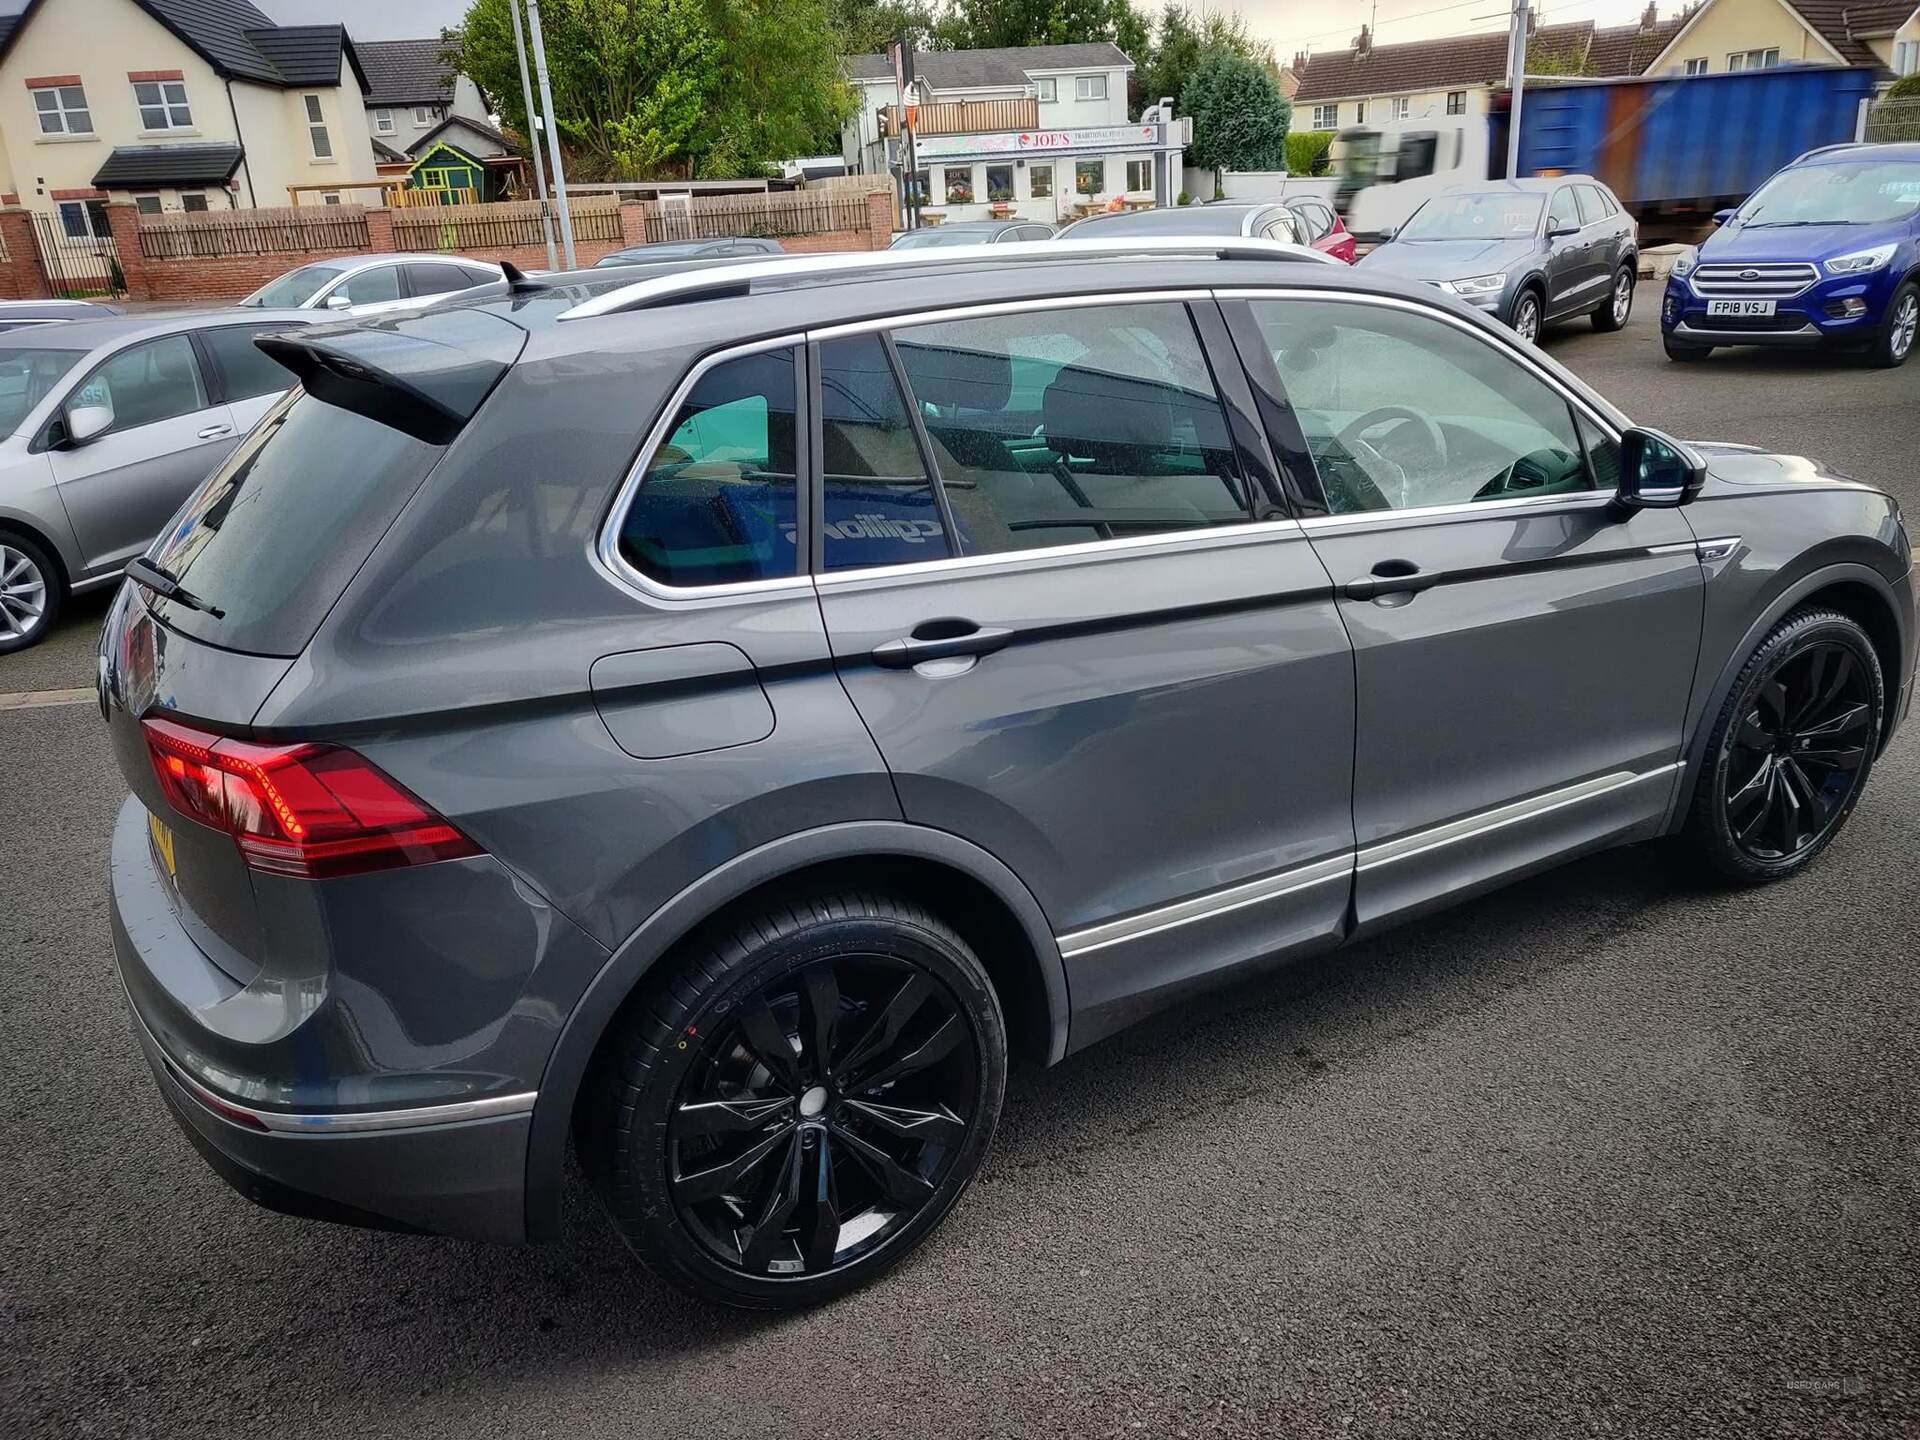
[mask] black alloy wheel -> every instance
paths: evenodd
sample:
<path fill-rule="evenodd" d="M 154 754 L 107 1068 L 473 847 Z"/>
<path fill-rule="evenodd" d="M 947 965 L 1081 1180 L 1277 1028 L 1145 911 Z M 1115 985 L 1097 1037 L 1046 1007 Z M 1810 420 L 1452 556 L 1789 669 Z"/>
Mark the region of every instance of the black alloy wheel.
<path fill-rule="evenodd" d="M 1708 858 L 1724 875 L 1747 882 L 1781 878 L 1801 869 L 1833 839 L 1856 804 L 1874 760 L 1884 703 L 1883 677 L 1870 641 L 1853 620 L 1830 611 L 1807 611 L 1788 617 L 1749 662 L 1722 712 L 1696 803 L 1696 826 L 1709 836 Z"/>
<path fill-rule="evenodd" d="M 650 1007 L 619 1074 L 602 1081 L 599 1113 L 581 1129 L 581 1150 L 616 1223 L 640 1257 L 681 1287 L 732 1305 L 792 1309 L 821 1302 L 869 1280 L 903 1256 L 939 1221 L 970 1180 L 997 1121 L 1006 1063 L 1004 1022 L 984 971 L 957 935 L 911 902 L 883 896 L 839 896 L 771 911 L 694 958 Z"/>

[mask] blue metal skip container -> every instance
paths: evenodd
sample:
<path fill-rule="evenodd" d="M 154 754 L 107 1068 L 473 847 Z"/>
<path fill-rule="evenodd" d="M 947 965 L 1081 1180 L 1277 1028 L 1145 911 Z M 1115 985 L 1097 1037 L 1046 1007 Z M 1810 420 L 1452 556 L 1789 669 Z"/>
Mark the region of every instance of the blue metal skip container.
<path fill-rule="evenodd" d="M 1541 82 L 1527 87 L 1521 110 L 1520 174 L 1589 173 L 1604 181 L 1631 211 L 1712 209 L 1744 198 L 1771 174 L 1810 149 L 1854 139 L 1864 103 L 1873 90 L 1873 71 L 1863 68 L 1790 66 L 1725 74 Z"/>

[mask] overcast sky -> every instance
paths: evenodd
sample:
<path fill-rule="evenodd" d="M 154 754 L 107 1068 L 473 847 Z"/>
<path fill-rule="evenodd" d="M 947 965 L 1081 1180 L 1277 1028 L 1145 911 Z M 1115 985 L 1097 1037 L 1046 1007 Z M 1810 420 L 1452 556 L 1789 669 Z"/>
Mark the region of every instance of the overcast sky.
<path fill-rule="evenodd" d="M 1300 50 L 1319 51 L 1346 48 L 1362 24 L 1375 17 L 1377 42 L 1388 44 L 1454 34 L 1505 30 L 1510 12 L 1510 0 L 1334 0 L 1239 0 L 1237 6 L 1257 33 L 1271 41 L 1278 58 L 1287 63 Z M 1601 25 L 1623 24 L 1638 18 L 1645 8 L 1645 0 L 1534 0 L 1543 24 L 1561 24 L 1592 20 Z M 1677 14 L 1681 0 L 1661 0 L 1661 15 Z"/>
<path fill-rule="evenodd" d="M 467 0 L 253 0 L 280 24 L 308 24 L 343 23 L 355 39 L 375 40 L 437 37 L 441 30 L 458 24 L 468 8 Z"/>

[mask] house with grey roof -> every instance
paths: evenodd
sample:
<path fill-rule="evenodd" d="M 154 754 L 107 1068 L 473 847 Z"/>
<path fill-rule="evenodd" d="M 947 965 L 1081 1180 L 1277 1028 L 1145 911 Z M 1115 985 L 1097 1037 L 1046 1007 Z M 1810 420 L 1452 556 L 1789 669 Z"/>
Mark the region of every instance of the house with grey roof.
<path fill-rule="evenodd" d="M 0 18 L 0 193 L 32 208 L 55 211 L 68 238 L 82 242 L 105 231 L 105 201 L 130 199 L 146 212 L 290 204 L 295 187 L 342 187 L 305 194 L 305 200 L 373 198 L 353 191 L 376 178 L 364 100 L 368 78 L 352 40 L 340 25 L 279 26 L 248 0 L 30 0 L 19 14 Z"/>
<path fill-rule="evenodd" d="M 847 56 L 844 69 L 861 102 L 843 133 L 843 156 L 851 172 L 892 175 L 899 190 L 923 194 L 927 209 L 950 220 L 979 219 L 997 215 L 1056 223 L 1087 209 L 1119 203 L 1172 203 L 1179 190 L 1183 147 L 1180 124 L 1152 109 L 1140 118 L 1129 115 L 1128 80 L 1135 66 L 1115 44 L 1101 43 L 915 53 L 907 77 L 898 77 L 886 55 Z"/>
<path fill-rule="evenodd" d="M 490 153 L 505 153 L 505 147 L 491 123 L 484 100 L 472 79 L 454 68 L 447 59 L 448 38 L 433 38 L 362 42 L 356 47 L 369 82 L 365 99 L 371 136 L 394 154 L 417 154 L 419 145 L 451 119 L 477 123 L 478 133 L 462 130 L 454 133 L 464 149 L 476 144 Z"/>

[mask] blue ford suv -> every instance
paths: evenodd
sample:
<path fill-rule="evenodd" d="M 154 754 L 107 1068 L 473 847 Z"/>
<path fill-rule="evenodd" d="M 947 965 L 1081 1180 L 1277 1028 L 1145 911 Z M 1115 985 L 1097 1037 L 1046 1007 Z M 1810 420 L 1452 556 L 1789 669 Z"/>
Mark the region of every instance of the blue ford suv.
<path fill-rule="evenodd" d="M 1676 261 L 1666 286 L 1661 317 L 1666 354 L 1675 361 L 1698 360 L 1720 345 L 1840 346 L 1864 351 L 1877 366 L 1899 366 L 1909 359 L 1920 324 L 1920 144 L 1848 144 L 1812 151 L 1776 174 L 1735 211 L 1720 213 L 1721 229 Z"/>

